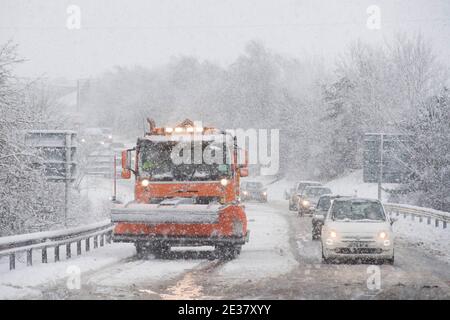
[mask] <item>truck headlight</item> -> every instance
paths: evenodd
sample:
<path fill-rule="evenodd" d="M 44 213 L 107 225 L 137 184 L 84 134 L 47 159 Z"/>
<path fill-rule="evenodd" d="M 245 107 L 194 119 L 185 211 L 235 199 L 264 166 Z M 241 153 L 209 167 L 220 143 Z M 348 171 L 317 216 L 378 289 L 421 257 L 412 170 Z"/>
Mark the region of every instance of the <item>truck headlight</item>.
<path fill-rule="evenodd" d="M 264 192 L 262 193 L 264 197 L 265 196 L 267 195 L 267 192 Z"/>
<path fill-rule="evenodd" d="M 247 191 L 243 191 L 243 195 L 247 195 L 249 193 Z"/>
<path fill-rule="evenodd" d="M 149 180 L 145 179 L 141 181 L 141 185 L 144 187 L 147 187 L 149 184 Z"/>
<path fill-rule="evenodd" d="M 226 186 L 228 185 L 229 181 L 226 179 L 224 178 L 220 180 L 221 185 L 225 187 Z"/>
<path fill-rule="evenodd" d="M 302 203 L 303 206 L 306 207 L 310 205 L 310 202 L 307 200 L 303 200 Z"/>
<path fill-rule="evenodd" d="M 337 235 L 336 231 L 332 230 L 331 232 L 330 230 L 330 237 L 332 238 L 336 238 L 337 236 Z"/>

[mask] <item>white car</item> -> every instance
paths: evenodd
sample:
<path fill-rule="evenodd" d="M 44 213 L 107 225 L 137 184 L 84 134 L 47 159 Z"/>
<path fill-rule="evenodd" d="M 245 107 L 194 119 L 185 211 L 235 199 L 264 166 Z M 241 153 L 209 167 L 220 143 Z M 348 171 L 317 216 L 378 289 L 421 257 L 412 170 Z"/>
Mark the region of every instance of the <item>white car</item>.
<path fill-rule="evenodd" d="M 386 214 L 382 204 L 379 200 L 356 198 L 340 198 L 333 201 L 325 219 L 321 234 L 322 248 L 322 259 L 326 263 L 332 260 L 345 259 L 357 259 L 369 261 L 382 261 L 390 264 L 394 264 L 394 235 L 392 229 L 392 225 L 395 219 L 390 219 Z"/>

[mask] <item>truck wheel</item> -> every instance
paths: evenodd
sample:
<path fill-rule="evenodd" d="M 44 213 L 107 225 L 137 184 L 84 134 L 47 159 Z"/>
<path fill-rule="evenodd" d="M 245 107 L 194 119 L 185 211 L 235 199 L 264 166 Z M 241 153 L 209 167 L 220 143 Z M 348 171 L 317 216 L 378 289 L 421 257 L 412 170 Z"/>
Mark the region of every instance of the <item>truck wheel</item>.
<path fill-rule="evenodd" d="M 162 244 L 156 244 L 158 245 L 153 245 L 147 248 L 147 252 L 155 256 L 155 258 L 159 259 L 167 257 L 167 256 L 170 251 L 170 246 Z"/>
<path fill-rule="evenodd" d="M 136 255 L 138 259 L 142 259 L 144 257 L 145 249 L 143 245 L 141 243 L 137 242 L 135 244 L 136 251 Z"/>
<path fill-rule="evenodd" d="M 220 246 L 216 246 L 216 255 L 218 259 L 226 261 L 232 260 L 234 259 L 240 254 L 241 250 L 241 246 L 239 245 L 218 245 Z"/>

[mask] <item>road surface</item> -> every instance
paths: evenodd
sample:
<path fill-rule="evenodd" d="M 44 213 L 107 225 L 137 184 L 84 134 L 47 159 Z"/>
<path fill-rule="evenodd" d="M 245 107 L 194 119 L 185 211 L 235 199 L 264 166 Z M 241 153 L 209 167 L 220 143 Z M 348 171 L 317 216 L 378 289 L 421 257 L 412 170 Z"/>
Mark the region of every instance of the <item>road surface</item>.
<path fill-rule="evenodd" d="M 64 299 L 336 299 L 450 299 L 450 267 L 447 261 L 439 259 L 421 248 L 399 238 L 395 248 L 396 260 L 394 265 L 373 266 L 366 264 L 321 264 L 320 242 L 311 240 L 311 218 L 298 216 L 287 209 L 287 201 L 277 200 L 265 204 L 253 203 L 246 204 L 251 234 L 249 243 L 244 246 L 241 254 L 236 260 L 225 262 L 210 260 L 211 250 L 174 250 L 166 259 L 156 259 L 152 257 L 142 260 L 136 258 L 132 246 L 115 244 L 99 249 L 92 257 L 104 251 L 111 255 L 128 250 L 123 258 L 97 269 L 81 273 L 79 289 L 68 289 L 66 277 L 31 287 L 33 293 L 23 298 Z M 380 282 L 374 281 L 379 276 Z M 76 264 L 76 258 L 71 263 Z"/>

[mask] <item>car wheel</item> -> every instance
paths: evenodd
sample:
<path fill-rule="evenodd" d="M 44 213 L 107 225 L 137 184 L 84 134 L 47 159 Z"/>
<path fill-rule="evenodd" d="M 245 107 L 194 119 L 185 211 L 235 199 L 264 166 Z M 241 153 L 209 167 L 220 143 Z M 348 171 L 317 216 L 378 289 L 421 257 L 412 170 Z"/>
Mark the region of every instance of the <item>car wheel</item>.
<path fill-rule="evenodd" d="M 388 259 L 386 259 L 386 263 L 390 265 L 394 265 L 394 255 L 392 258 Z"/>
<path fill-rule="evenodd" d="M 323 247 L 322 249 L 322 263 L 327 264 L 331 263 L 329 262 L 331 261 L 327 258 L 325 256 L 323 252 Z"/>

